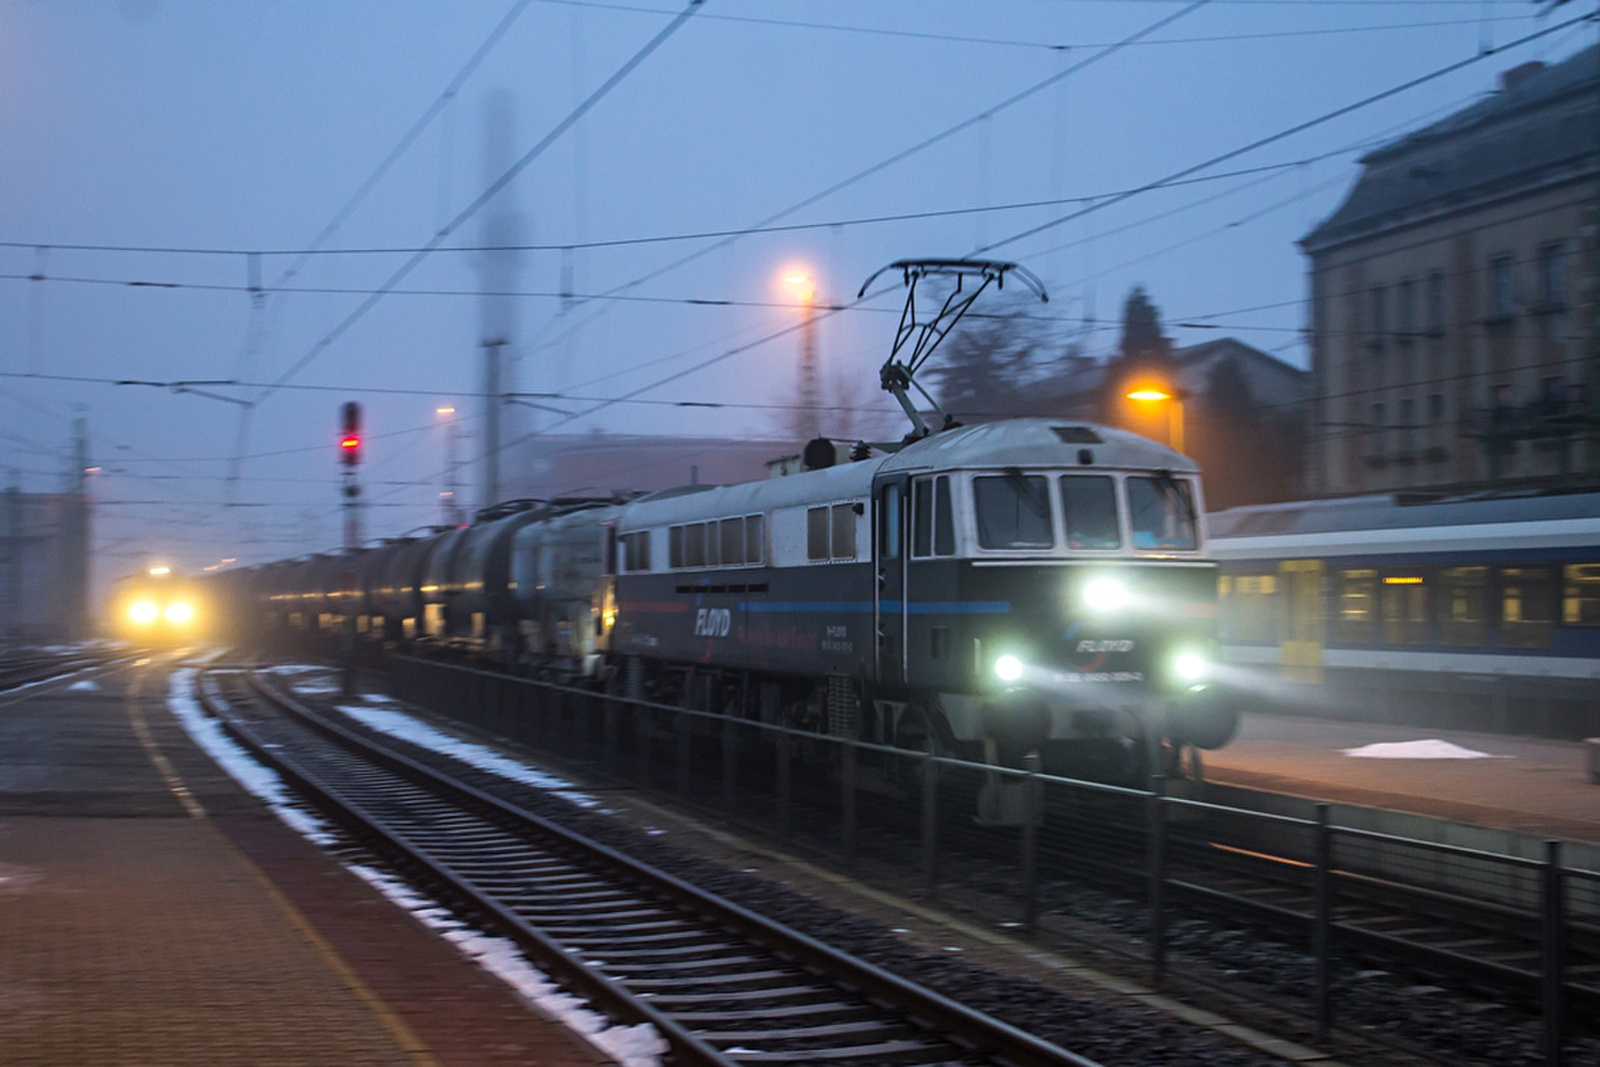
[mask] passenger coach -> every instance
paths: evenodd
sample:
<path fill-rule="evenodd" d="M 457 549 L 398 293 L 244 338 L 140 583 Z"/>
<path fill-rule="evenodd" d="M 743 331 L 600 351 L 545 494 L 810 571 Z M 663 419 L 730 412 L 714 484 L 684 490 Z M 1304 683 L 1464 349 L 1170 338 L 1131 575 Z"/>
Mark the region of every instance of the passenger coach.
<path fill-rule="evenodd" d="M 1515 495 L 1412 502 L 1391 495 L 1239 508 L 1209 516 L 1219 576 L 1224 657 L 1263 702 L 1337 716 L 1568 736 L 1600 733 L 1600 493 Z"/>

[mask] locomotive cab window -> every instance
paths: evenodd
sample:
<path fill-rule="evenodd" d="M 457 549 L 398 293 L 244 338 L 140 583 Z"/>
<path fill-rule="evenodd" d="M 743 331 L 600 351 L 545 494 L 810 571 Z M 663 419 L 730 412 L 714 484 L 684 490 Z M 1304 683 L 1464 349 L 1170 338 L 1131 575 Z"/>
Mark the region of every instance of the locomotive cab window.
<path fill-rule="evenodd" d="M 1168 477 L 1132 477 L 1126 480 L 1133 548 L 1149 550 L 1194 550 L 1197 544 L 1196 517 L 1193 497 L 1188 481 Z"/>
<path fill-rule="evenodd" d="M 1067 546 L 1071 549 L 1106 550 L 1119 548 L 1121 543 L 1113 478 L 1099 475 L 1066 475 L 1059 479 Z"/>
<path fill-rule="evenodd" d="M 1039 475 L 1025 475 L 1014 469 L 1001 476 L 979 476 L 972 479 L 979 545 L 986 549 L 1017 549 L 1050 548 L 1054 543 L 1047 479 Z"/>

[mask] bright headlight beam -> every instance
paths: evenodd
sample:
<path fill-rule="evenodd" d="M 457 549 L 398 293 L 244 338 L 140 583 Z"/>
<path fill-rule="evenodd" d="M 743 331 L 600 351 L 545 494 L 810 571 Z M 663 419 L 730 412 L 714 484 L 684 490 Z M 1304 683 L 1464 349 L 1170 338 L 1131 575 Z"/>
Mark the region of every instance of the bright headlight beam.
<path fill-rule="evenodd" d="M 996 676 L 1002 681 L 1007 683 L 1016 681 L 1021 675 L 1023 671 L 1023 663 L 1016 657 L 1010 654 L 1001 656 L 995 661 L 994 668 Z"/>
<path fill-rule="evenodd" d="M 1207 661 L 1201 656 L 1190 651 L 1179 655 L 1173 663 L 1175 673 L 1183 680 L 1189 682 L 1197 682 L 1207 674 Z"/>
<path fill-rule="evenodd" d="M 1085 604 L 1090 610 L 1098 612 L 1108 612 L 1117 610 L 1127 605 L 1130 599 L 1127 587 L 1118 579 L 1107 577 L 1099 577 L 1091 580 L 1083 586 L 1082 597 Z"/>
<path fill-rule="evenodd" d="M 193 608 L 186 602 L 175 602 L 168 605 L 164 612 L 164 616 L 169 622 L 182 623 L 189 621 L 193 615 Z"/>
<path fill-rule="evenodd" d="M 158 617 L 159 611 L 156 604 L 148 601 L 138 601 L 129 608 L 129 615 L 132 620 L 138 623 L 151 623 Z"/>

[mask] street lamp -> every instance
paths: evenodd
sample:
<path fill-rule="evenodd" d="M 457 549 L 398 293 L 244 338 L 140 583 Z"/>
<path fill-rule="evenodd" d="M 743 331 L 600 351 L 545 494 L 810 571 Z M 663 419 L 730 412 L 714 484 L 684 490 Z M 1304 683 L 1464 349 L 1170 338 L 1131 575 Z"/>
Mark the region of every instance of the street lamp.
<path fill-rule="evenodd" d="M 1184 453 L 1184 430 L 1183 403 L 1188 393 L 1175 387 L 1166 387 L 1156 384 L 1142 384 L 1126 393 L 1128 399 L 1141 404 L 1168 402 L 1168 445 L 1179 453 Z"/>

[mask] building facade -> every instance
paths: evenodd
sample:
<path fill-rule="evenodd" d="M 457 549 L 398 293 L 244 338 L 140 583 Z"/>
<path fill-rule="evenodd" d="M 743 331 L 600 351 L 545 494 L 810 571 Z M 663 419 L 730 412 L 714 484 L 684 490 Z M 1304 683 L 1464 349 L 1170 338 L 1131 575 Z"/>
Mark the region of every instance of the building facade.
<path fill-rule="evenodd" d="M 1502 74 L 1499 91 L 1470 107 L 1363 157 L 1361 173 L 1342 205 L 1300 242 L 1310 261 L 1313 422 L 1307 456 L 1305 490 L 1315 496 L 1404 491 L 1464 491 L 1494 486 L 1592 484 L 1600 479 L 1600 355 L 1595 339 L 1596 217 L 1600 196 L 1600 48 L 1591 48 L 1557 64 L 1528 63 Z"/>

